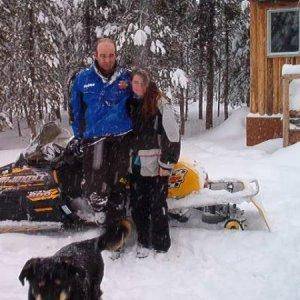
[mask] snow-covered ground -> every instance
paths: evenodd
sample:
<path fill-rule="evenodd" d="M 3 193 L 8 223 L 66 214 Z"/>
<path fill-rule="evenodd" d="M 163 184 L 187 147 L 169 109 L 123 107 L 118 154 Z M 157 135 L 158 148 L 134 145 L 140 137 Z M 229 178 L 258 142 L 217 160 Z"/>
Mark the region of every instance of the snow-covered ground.
<path fill-rule="evenodd" d="M 183 140 L 182 157 L 188 159 L 198 167 L 205 167 L 211 178 L 233 177 L 256 178 L 260 181 L 261 191 L 257 198 L 263 203 L 272 227 L 272 233 L 268 232 L 256 210 L 248 204 L 243 205 L 249 224 L 247 231 L 229 231 L 216 227 L 203 226 L 195 219 L 186 225 L 171 228 L 172 247 L 167 254 L 151 255 L 144 259 L 136 259 L 135 254 L 135 246 L 129 245 L 123 257 L 113 262 L 109 257 L 110 253 L 104 250 L 105 272 L 102 288 L 104 292 L 103 299 L 107 300 L 162 299 L 186 300 L 237 299 L 300 299 L 300 150 L 300 142 L 283 150 L 281 139 L 269 141 L 254 147 L 245 147 L 245 117 L 248 112 L 246 107 L 233 112 L 229 120 L 212 130 L 200 134 L 191 129 Z M 98 231 L 93 230 L 85 232 L 30 235 L 22 234 L 0 234 L 0 300 L 26 299 L 28 285 L 23 288 L 17 278 L 25 261 L 31 257 L 51 255 L 61 247 L 71 242 L 96 236 Z M 7 163 L 15 158 L 19 150 L 13 149 L 25 147 L 25 143 L 8 133 L 0 133 L 0 165 Z M 196 128 L 198 120 L 192 119 L 186 128 Z"/>

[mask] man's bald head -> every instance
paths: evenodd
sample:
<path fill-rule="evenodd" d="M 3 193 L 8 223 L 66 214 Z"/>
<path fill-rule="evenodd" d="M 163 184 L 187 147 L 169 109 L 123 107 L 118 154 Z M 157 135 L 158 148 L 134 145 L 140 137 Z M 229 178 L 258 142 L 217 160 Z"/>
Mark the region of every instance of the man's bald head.
<path fill-rule="evenodd" d="M 114 69 L 116 61 L 116 45 L 114 41 L 112 39 L 108 38 L 101 38 L 97 40 L 96 44 L 96 48 L 95 57 L 99 65 L 104 71 L 108 73 L 112 71 Z"/>
<path fill-rule="evenodd" d="M 96 49 L 97 49 L 99 44 L 104 43 L 109 43 L 113 45 L 116 51 L 116 44 L 114 40 L 110 38 L 105 37 L 103 38 L 98 38 L 96 41 Z"/>

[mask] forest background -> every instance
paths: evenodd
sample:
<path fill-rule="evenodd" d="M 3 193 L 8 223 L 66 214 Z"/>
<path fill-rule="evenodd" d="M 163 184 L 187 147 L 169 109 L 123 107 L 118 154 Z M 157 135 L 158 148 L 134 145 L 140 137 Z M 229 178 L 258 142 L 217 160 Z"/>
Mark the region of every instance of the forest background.
<path fill-rule="evenodd" d="M 19 135 L 22 135 L 22 123 L 30 128 L 31 135 L 35 136 L 40 125 L 51 120 L 61 120 L 62 110 L 68 110 L 69 94 L 71 79 L 78 71 L 92 63 L 96 39 L 100 37 L 110 37 L 116 40 L 120 65 L 130 68 L 141 67 L 149 70 L 161 89 L 179 108 L 181 133 L 185 133 L 185 124 L 189 116 L 189 105 L 193 102 L 198 102 L 198 117 L 205 120 L 206 130 L 213 127 L 213 113 L 222 114 L 227 119 L 229 107 L 239 106 L 244 103 L 249 104 L 249 84 L 250 78 L 249 63 L 249 1 L 233 0 L 111 0 L 0 0 L 0 123 L 5 121 L 18 127 Z"/>

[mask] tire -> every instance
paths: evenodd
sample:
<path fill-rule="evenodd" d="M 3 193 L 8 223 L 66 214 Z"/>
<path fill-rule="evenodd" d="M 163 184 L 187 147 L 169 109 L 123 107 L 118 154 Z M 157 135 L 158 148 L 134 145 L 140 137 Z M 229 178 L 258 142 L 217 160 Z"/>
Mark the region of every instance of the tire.
<path fill-rule="evenodd" d="M 227 220 L 224 226 L 224 228 L 231 230 L 244 230 L 244 228 L 243 224 L 239 221 L 235 219 L 231 219 Z"/>

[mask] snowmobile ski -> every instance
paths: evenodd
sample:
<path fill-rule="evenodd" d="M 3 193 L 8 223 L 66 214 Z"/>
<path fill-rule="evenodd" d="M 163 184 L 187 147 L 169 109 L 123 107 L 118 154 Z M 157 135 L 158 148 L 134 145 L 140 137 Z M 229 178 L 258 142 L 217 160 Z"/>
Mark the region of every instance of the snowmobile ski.
<path fill-rule="evenodd" d="M 64 225 L 60 222 L 40 222 L 20 221 L 2 221 L 4 222 L 0 222 L 0 234 L 9 233 L 28 233 L 45 232 L 49 232 L 62 230 L 63 226 Z"/>
<path fill-rule="evenodd" d="M 256 199 L 253 196 L 250 201 L 257 209 L 259 213 L 263 219 L 269 231 L 271 232 L 271 229 L 270 222 L 269 222 L 266 214 L 262 204 Z"/>

